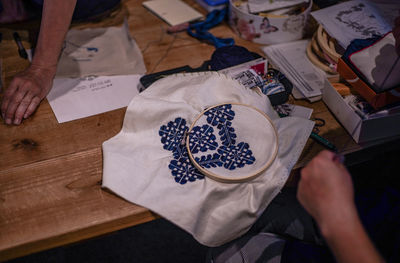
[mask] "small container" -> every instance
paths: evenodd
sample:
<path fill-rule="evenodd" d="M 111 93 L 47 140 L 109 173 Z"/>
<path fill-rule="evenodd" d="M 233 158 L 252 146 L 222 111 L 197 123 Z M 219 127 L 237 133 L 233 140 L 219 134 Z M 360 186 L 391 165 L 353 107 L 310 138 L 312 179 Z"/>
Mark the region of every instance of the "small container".
<path fill-rule="evenodd" d="M 288 15 L 280 17 L 269 17 L 252 14 L 247 11 L 247 4 L 237 0 L 229 0 L 229 23 L 232 28 L 240 37 L 253 42 L 261 44 L 277 44 L 301 39 L 303 37 L 304 31 L 312 6 L 312 0 L 310 0 L 306 9 L 301 13 L 297 15 Z M 240 7 L 236 6 L 235 3 L 243 3 Z"/>

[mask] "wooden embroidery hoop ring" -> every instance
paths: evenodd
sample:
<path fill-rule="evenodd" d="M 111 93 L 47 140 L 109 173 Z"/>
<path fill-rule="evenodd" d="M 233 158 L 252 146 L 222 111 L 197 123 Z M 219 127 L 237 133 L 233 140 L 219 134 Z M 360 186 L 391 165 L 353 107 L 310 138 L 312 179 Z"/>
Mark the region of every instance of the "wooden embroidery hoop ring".
<path fill-rule="evenodd" d="M 201 173 L 210 178 L 216 181 L 224 183 L 238 183 L 247 182 L 257 177 L 263 173 L 273 162 L 276 158 L 278 151 L 279 146 L 278 141 L 278 134 L 275 126 L 270 117 L 260 110 L 250 105 L 241 103 L 237 103 L 233 102 L 234 103 L 223 103 L 212 106 L 207 108 L 200 113 L 195 119 L 191 125 L 187 133 L 186 142 L 186 146 L 189 157 L 192 163 Z M 275 143 L 275 148 L 274 152 L 272 156 L 266 163 L 266 164 L 257 171 L 249 175 L 233 178 L 226 178 L 228 177 L 218 175 L 200 166 L 195 160 L 191 152 L 189 145 L 189 135 L 193 128 L 197 122 L 204 114 L 206 112 L 212 109 L 224 105 L 228 104 L 235 105 L 244 106 L 248 107 L 256 111 L 266 118 L 269 123 L 273 129 L 275 138 L 276 138 Z"/>
<path fill-rule="evenodd" d="M 334 41 L 332 39 L 328 39 L 328 34 L 326 33 L 321 25 L 320 24 L 317 30 L 317 41 L 323 51 L 324 52 L 332 59 L 337 63 L 341 55 L 336 52 L 335 47 Z"/>
<path fill-rule="evenodd" d="M 330 74 L 337 74 L 337 72 L 336 72 L 327 65 L 320 61 L 320 60 L 313 52 L 313 47 L 312 49 L 314 39 L 313 37 L 313 40 L 308 43 L 306 51 L 307 56 L 312 63 L 316 66 L 324 71 L 329 73 Z M 316 54 L 318 52 L 317 50 Z M 323 57 L 323 54 L 322 55 Z"/>

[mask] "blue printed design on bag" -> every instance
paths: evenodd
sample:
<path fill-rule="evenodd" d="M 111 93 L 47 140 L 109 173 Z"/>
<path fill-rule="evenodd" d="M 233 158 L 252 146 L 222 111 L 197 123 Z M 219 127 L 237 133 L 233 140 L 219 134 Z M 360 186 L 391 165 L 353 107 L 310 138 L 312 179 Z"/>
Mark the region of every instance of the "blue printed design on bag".
<path fill-rule="evenodd" d="M 217 150 L 217 152 L 207 154 L 199 157 L 195 157 L 196 162 L 202 167 L 207 168 L 223 167 L 230 170 L 243 167 L 254 163 L 256 159 L 252 154 L 248 143 L 242 142 L 236 145 L 236 135 L 232 124 L 235 114 L 231 104 L 221 105 L 206 112 L 207 122 L 218 129 L 218 134 L 223 145 L 219 146 L 214 133 L 214 128 L 206 124 L 202 126 L 194 126 L 190 134 L 189 141 L 189 146 L 193 154 Z M 160 127 L 159 134 L 161 137 L 161 142 L 165 150 L 172 151 L 174 158 L 168 166 L 177 183 L 184 184 L 187 182 L 193 182 L 199 179 L 203 179 L 204 175 L 200 173 L 190 161 L 185 144 L 185 136 L 188 130 L 185 119 L 179 117 L 169 123 Z"/>
<path fill-rule="evenodd" d="M 241 142 L 237 145 L 226 146 L 222 146 L 218 149 L 218 153 L 221 155 L 221 159 L 224 163 L 224 166 L 226 169 L 233 170 L 237 168 L 242 168 L 244 165 L 249 164 L 253 164 L 255 160 L 255 156 L 252 156 L 252 152 L 249 148 L 249 144 L 242 142 Z"/>
<path fill-rule="evenodd" d="M 186 120 L 179 117 L 173 121 L 169 121 L 167 125 L 163 125 L 160 127 L 159 134 L 161 137 L 161 141 L 164 146 L 162 147 L 165 149 L 173 152 L 174 158 L 179 158 L 183 155 L 181 146 L 188 128 L 186 125 Z"/>
<path fill-rule="evenodd" d="M 209 168 L 221 167 L 223 164 L 220 159 L 220 155 L 218 153 L 211 154 L 209 154 L 206 156 L 201 156 L 200 158 L 196 157 L 195 156 L 195 160 L 201 167 L 208 168 Z"/>
<path fill-rule="evenodd" d="M 193 154 L 200 152 L 198 151 L 205 152 L 209 150 L 214 150 L 218 147 L 218 143 L 216 141 L 216 137 L 213 133 L 214 129 L 210 126 L 209 125 L 205 125 L 201 126 L 194 126 L 191 133 L 193 134 L 189 137 L 189 145 L 190 149 Z"/>
<path fill-rule="evenodd" d="M 193 182 L 197 179 L 203 179 L 204 175 L 196 169 L 190 161 L 190 160 L 187 156 L 179 159 L 180 160 L 174 159 L 172 160 L 169 165 L 169 170 L 170 168 L 172 174 L 175 178 L 176 183 L 184 184 L 189 181 L 189 182 Z"/>
<path fill-rule="evenodd" d="M 233 124 L 229 121 L 230 122 L 225 122 L 224 124 L 220 124 L 219 129 L 220 129 L 218 134 L 219 134 L 223 145 L 227 146 L 234 145 L 236 141 L 235 138 L 238 136 L 236 136 L 234 128 L 230 125 Z"/>
<path fill-rule="evenodd" d="M 189 181 L 189 182 L 193 182 L 197 179 L 203 179 L 204 177 L 191 163 L 187 153 L 187 150 L 184 144 L 185 135 L 188 130 L 185 119 L 178 117 L 174 121 L 170 121 L 167 125 L 163 125 L 160 127 L 159 134 L 161 137 L 161 142 L 165 150 L 172 151 L 174 159 L 169 163 L 169 168 L 177 183 L 184 184 Z"/>
<path fill-rule="evenodd" d="M 235 115 L 234 111 L 231 109 L 233 105 L 229 104 L 225 104 L 218 107 L 213 108 L 204 113 L 205 116 L 207 116 L 207 122 L 211 125 L 216 126 L 220 129 L 220 125 L 233 120 Z"/>

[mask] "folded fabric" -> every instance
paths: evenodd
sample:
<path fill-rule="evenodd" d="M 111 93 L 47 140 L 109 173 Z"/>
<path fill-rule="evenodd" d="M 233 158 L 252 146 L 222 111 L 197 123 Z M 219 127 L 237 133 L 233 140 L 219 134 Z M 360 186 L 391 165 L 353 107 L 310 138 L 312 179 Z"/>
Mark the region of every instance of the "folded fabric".
<path fill-rule="evenodd" d="M 107 188 L 129 201 L 147 208 L 159 214 L 189 232 L 201 243 L 208 246 L 218 246 L 242 235 L 247 231 L 284 185 L 292 168 L 298 159 L 313 127 L 313 121 L 293 117 L 279 118 L 265 95 L 246 88 L 237 81 L 214 72 L 198 72 L 200 73 L 180 74 L 166 77 L 157 81 L 133 99 L 128 107 L 122 129 L 119 134 L 103 143 L 103 187 Z M 276 157 L 268 169 L 255 179 L 244 183 L 224 183 L 215 181 L 201 174 L 190 161 L 185 147 L 182 147 L 186 132 L 198 115 L 205 109 L 223 103 L 238 103 L 250 105 L 267 114 L 272 121 L 277 131 L 279 149 Z M 221 127 L 210 122 L 209 126 L 213 128 L 205 138 L 212 140 L 221 136 Z M 251 148 L 256 146 L 252 140 L 242 137 L 232 144 L 237 146 L 243 141 Z M 266 138 L 260 144 L 272 147 L 273 142 Z M 237 123 L 233 118 L 231 125 L 234 129 Z M 206 147 L 204 153 L 205 159 L 210 149 Z M 218 148 L 218 142 L 212 141 L 211 144 Z M 237 151 L 242 151 L 243 147 L 236 147 Z M 224 116 L 225 112 L 220 112 L 220 116 Z M 239 164 L 235 169 L 242 169 Z M 225 162 L 225 158 L 218 161 Z"/>
<path fill-rule="evenodd" d="M 144 74 L 146 70 L 142 55 L 138 46 L 130 34 L 126 20 L 122 27 L 91 28 L 80 30 L 73 29 L 68 32 L 64 43 L 64 47 L 58 64 L 56 78 L 67 77 L 82 77 L 91 75 L 102 76 L 119 75 L 140 74 Z"/>

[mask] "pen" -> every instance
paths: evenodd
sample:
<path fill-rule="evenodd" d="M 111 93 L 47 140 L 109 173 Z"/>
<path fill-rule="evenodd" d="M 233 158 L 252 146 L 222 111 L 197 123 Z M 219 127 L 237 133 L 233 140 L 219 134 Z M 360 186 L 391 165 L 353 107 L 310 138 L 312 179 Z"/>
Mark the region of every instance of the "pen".
<path fill-rule="evenodd" d="M 13 35 L 15 41 L 18 47 L 18 51 L 21 58 L 27 59 L 28 57 L 28 55 L 25 49 L 22 44 L 21 39 L 18 33 L 16 32 L 14 32 Z"/>
<path fill-rule="evenodd" d="M 334 145 L 326 139 L 320 136 L 314 132 L 311 132 L 310 138 L 314 139 L 317 142 L 324 146 L 330 150 L 334 152 L 336 152 L 338 151 L 335 145 Z"/>

